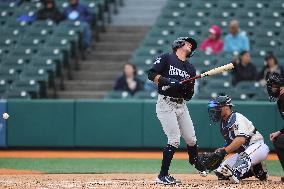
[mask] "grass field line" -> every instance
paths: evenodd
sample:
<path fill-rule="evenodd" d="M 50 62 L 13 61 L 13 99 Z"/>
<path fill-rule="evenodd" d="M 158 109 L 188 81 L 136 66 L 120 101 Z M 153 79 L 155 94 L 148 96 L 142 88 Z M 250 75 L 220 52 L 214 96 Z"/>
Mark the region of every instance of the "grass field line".
<path fill-rule="evenodd" d="M 113 151 L 41 151 L 29 150 L 25 151 L 21 150 L 15 150 L 3 151 L 4 150 L 0 151 L 0 158 L 111 158 L 111 159 L 115 158 L 124 159 L 122 158 L 133 159 L 161 159 L 162 157 L 162 151 L 149 152 L 145 152 Z M 175 159 L 188 159 L 188 157 L 187 152 L 176 152 L 174 156 Z M 278 158 L 276 154 L 269 154 L 267 160 L 278 160 Z"/>

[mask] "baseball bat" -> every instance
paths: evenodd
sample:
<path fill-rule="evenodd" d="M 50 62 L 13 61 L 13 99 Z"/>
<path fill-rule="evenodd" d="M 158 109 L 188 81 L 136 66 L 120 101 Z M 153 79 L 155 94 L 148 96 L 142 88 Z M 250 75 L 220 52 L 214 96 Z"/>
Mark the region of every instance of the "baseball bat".
<path fill-rule="evenodd" d="M 214 68 L 201 74 L 194 77 L 189 78 L 182 81 L 181 82 L 182 84 L 185 83 L 198 79 L 203 77 L 215 75 L 229 70 L 233 69 L 234 67 L 233 63 L 231 63 L 218 67 Z"/>

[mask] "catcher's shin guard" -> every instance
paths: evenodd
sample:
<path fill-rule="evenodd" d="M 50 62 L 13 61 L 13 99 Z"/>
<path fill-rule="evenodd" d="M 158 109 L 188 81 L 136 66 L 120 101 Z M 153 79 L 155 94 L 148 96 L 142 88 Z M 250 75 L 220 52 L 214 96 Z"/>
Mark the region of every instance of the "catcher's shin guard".
<path fill-rule="evenodd" d="M 265 162 L 260 162 L 262 163 L 257 164 L 252 167 L 252 171 L 256 178 L 260 180 L 261 181 L 266 181 L 268 176 L 267 174 L 267 170 L 266 167 Z"/>

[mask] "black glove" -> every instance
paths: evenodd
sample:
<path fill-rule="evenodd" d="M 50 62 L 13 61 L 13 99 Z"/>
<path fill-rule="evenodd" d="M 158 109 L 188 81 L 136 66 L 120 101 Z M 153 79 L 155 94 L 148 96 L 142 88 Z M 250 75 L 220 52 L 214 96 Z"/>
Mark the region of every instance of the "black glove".
<path fill-rule="evenodd" d="M 194 81 L 190 81 L 190 82 L 183 83 L 181 88 L 182 88 L 183 93 L 184 95 L 184 99 L 188 101 L 189 100 L 191 99 L 194 93 L 194 86 L 195 82 Z"/>
<path fill-rule="evenodd" d="M 218 168 L 222 162 L 224 158 L 227 154 L 227 152 L 223 149 L 213 153 L 204 153 L 199 155 L 199 160 L 208 171 L 212 171 Z"/>
<path fill-rule="evenodd" d="M 181 84 L 178 80 L 170 78 L 168 78 L 161 76 L 159 79 L 159 84 L 163 86 L 178 87 L 182 86 L 181 85 Z"/>

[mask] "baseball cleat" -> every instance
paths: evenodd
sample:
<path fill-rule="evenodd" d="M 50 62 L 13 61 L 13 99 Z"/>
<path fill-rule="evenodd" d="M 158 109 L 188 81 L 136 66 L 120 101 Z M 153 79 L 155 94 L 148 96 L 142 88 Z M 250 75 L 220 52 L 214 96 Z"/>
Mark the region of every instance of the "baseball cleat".
<path fill-rule="evenodd" d="M 159 175 L 155 180 L 156 183 L 159 184 L 172 185 L 177 184 L 181 184 L 181 181 L 174 178 L 175 177 L 169 176 L 171 175 L 161 176 Z"/>
<path fill-rule="evenodd" d="M 199 173 L 202 177 L 206 177 L 209 173 L 209 171 L 207 170 L 203 171 L 199 171 Z"/>
<path fill-rule="evenodd" d="M 216 170 L 214 170 L 215 175 L 218 177 L 218 180 L 229 180 L 229 178 L 225 176 L 221 173 Z"/>
<path fill-rule="evenodd" d="M 237 171 L 236 170 L 230 178 L 229 176 L 229 178 L 232 183 L 239 184 L 240 182 L 240 173 Z"/>

